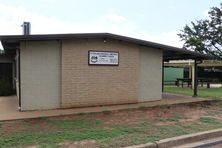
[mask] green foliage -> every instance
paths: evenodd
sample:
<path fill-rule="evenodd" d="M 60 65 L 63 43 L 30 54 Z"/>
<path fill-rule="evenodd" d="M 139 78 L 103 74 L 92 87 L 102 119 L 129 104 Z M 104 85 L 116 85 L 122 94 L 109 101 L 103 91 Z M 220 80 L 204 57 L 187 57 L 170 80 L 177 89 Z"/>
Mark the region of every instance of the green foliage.
<path fill-rule="evenodd" d="M 4 78 L 0 79 L 0 96 L 5 96 L 13 94 L 14 92 L 11 87 L 10 82 L 11 81 L 7 78 Z"/>
<path fill-rule="evenodd" d="M 195 51 L 198 52 L 212 55 L 218 58 L 222 58 L 222 9 L 222 4 L 221 2 L 220 7 L 214 7 L 208 12 L 209 16 L 209 18 L 204 20 L 199 20 L 195 22 L 191 22 L 191 26 L 186 25 L 183 29 L 180 34 L 178 34 L 182 41 L 185 41 L 184 46 L 185 47 Z"/>

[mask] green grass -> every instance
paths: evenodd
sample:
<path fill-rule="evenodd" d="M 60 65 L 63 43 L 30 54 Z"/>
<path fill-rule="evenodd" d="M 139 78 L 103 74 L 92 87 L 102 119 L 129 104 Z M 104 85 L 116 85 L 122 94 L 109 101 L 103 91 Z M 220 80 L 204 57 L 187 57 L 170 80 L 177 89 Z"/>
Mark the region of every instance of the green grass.
<path fill-rule="evenodd" d="M 48 120 L 49 123 L 58 127 L 65 129 L 75 129 L 90 128 L 94 128 L 94 127 L 102 124 L 102 121 L 100 120 L 78 120 L 80 119 L 74 120 L 60 120 L 56 119 L 58 120 Z"/>
<path fill-rule="evenodd" d="M 198 96 L 203 97 L 205 97 L 215 99 L 222 99 L 222 88 L 199 88 L 198 91 Z M 180 94 L 192 96 L 193 94 L 193 90 L 191 88 L 183 87 L 185 88 L 170 86 L 165 86 L 164 88 L 164 92 L 166 92 Z"/>
<path fill-rule="evenodd" d="M 202 123 L 216 127 L 221 128 L 222 128 L 222 121 L 220 121 L 214 118 L 208 117 L 201 117 L 200 120 Z"/>
<path fill-rule="evenodd" d="M 153 118 L 144 118 L 149 115 L 144 108 L 135 110 L 124 111 L 114 112 L 92 114 L 61 117 L 22 120 L 16 121 L 0 122 L 0 148 L 17 147 L 34 146 L 51 148 L 58 147 L 62 147 L 60 144 L 64 142 L 75 142 L 85 140 L 95 140 L 97 145 L 102 148 L 117 147 L 122 147 L 131 145 L 147 143 L 148 142 L 153 142 L 162 139 L 187 134 L 219 128 L 222 128 L 222 121 L 217 119 L 213 116 L 216 112 L 217 115 L 222 115 L 220 106 L 216 105 L 209 108 L 213 108 L 212 110 L 208 108 L 201 108 L 205 110 L 208 115 L 203 114 L 197 119 L 191 121 L 189 120 L 185 122 L 184 119 L 189 118 L 182 112 L 176 112 L 175 108 L 159 108 L 160 112 L 164 111 L 167 113 L 162 116 L 158 114 Z M 121 116 L 133 114 L 137 114 L 137 110 L 140 113 L 131 121 L 123 122 L 116 119 Z M 36 126 L 36 124 L 44 125 L 44 129 L 40 126 Z M 12 132 L 5 132 L 9 129 Z"/>
<path fill-rule="evenodd" d="M 153 142 L 163 139 L 182 135 L 198 132 L 214 129 L 219 127 L 213 123 L 206 124 L 196 123 L 192 123 L 186 124 L 182 123 L 178 123 L 170 125 L 156 125 L 149 122 L 145 122 L 138 125 L 137 126 L 137 130 L 136 130 L 130 134 L 126 134 L 126 135 L 113 138 L 109 139 L 104 139 L 100 141 L 99 142 L 100 147 L 106 148 L 111 147 L 117 147 L 133 145 L 137 145 L 142 143 Z"/>
<path fill-rule="evenodd" d="M 41 147 L 57 147 L 59 143 L 67 141 L 96 140 L 98 145 L 101 147 L 119 147 L 129 145 L 138 144 L 156 141 L 162 139 L 182 135 L 192 133 L 199 131 L 203 131 L 217 127 L 221 127 L 221 122 L 214 119 L 208 118 L 200 118 L 201 122 L 205 123 L 201 126 L 195 123 L 192 123 L 188 125 L 184 125 L 184 123 L 177 122 L 171 125 L 157 125 L 150 121 L 146 121 L 136 124 L 125 126 L 127 125 L 120 125 L 108 127 L 104 127 L 96 128 L 97 125 L 101 125 L 104 123 L 101 121 L 97 124 L 98 121 L 92 123 L 96 125 L 86 124 L 87 121 L 80 120 L 74 121 L 70 121 L 70 118 L 68 121 L 64 120 L 64 125 L 62 125 L 62 120 L 57 120 L 53 121 L 50 118 L 49 123 L 67 130 L 62 130 L 43 132 L 37 132 L 17 133 L 10 135 L 1 135 L 0 140 L 0 144 L 2 148 L 13 147 L 21 147 L 29 145 L 37 145 Z M 81 129 L 80 131 L 75 129 Z M 83 123 L 83 126 L 80 124 Z"/>
<path fill-rule="evenodd" d="M 181 124 L 181 125 L 184 129 L 190 133 L 193 133 L 203 131 L 204 128 L 206 128 L 206 130 L 210 130 L 211 128 L 207 126 L 200 123 L 199 123 L 193 122 L 195 123 L 191 123 Z"/>
<path fill-rule="evenodd" d="M 36 145 L 42 145 L 47 144 L 48 146 L 52 145 L 56 145 L 54 144 L 66 141 L 78 141 L 90 139 L 91 140 L 97 140 L 108 139 L 116 137 L 123 135 L 130 134 L 136 132 L 137 132 L 137 128 L 130 127 L 124 126 L 119 126 L 117 127 L 107 128 L 91 129 L 83 131 L 68 131 L 46 132 L 29 133 L 23 134 L 18 134 L 7 136 L 0 137 L 0 143 L 1 147 L 15 147 L 19 146 L 35 144 Z"/>

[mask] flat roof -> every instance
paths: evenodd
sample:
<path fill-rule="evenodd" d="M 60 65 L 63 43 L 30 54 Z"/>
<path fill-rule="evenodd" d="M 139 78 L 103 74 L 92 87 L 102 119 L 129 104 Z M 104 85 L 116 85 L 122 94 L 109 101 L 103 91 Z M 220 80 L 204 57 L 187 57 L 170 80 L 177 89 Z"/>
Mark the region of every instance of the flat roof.
<path fill-rule="evenodd" d="M 214 58 L 208 55 L 195 52 L 188 50 L 184 48 L 180 48 L 162 44 L 157 43 L 139 39 L 108 33 L 77 33 L 75 34 L 51 34 L 21 35 L 4 35 L 0 36 L 0 39 L 2 43 L 4 49 L 8 54 L 17 48 L 19 48 L 19 45 L 20 41 L 37 41 L 56 40 L 77 39 L 91 39 L 96 38 L 113 39 L 127 42 L 137 44 L 142 46 L 146 46 L 152 48 L 159 49 L 163 50 L 163 59 L 165 60 L 169 60 L 190 59 L 210 59 Z"/>
<path fill-rule="evenodd" d="M 189 67 L 193 65 L 194 65 L 194 60 L 172 60 L 168 62 L 164 62 L 165 67 L 166 66 L 173 67 Z M 222 67 L 222 61 L 220 60 L 203 60 L 202 63 L 198 64 L 199 67 Z"/>

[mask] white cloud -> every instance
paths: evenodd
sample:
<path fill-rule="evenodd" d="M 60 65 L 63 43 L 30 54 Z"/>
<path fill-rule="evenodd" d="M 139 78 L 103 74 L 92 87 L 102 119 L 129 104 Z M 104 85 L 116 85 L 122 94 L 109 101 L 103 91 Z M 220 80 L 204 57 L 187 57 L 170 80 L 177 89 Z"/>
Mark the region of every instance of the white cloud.
<path fill-rule="evenodd" d="M 51 3 L 57 1 L 55 0 L 38 0 L 45 3 Z"/>
<path fill-rule="evenodd" d="M 127 18 L 118 14 L 114 13 L 109 13 L 111 14 L 106 15 L 107 19 L 116 23 L 121 23 L 127 21 Z"/>
<path fill-rule="evenodd" d="M 0 21 L 1 19 L 0 28 L 0 34 L 3 35 L 18 34 L 22 34 L 22 30 L 21 25 L 23 21 L 31 21 L 31 34 L 39 34 L 62 33 L 84 33 L 89 32 L 87 33 L 98 32 L 108 32 L 142 39 L 174 46 L 181 47 L 182 45 L 177 36 L 177 32 L 173 31 L 156 34 L 151 34 L 143 30 L 143 28 L 139 28 L 132 22 L 123 16 L 113 12 L 108 12 L 107 15 L 101 17 L 93 22 L 74 22 L 64 21 L 58 18 L 45 16 L 39 14 L 20 6 L 5 5 L 0 3 Z M 108 18 L 109 22 L 106 22 Z"/>
<path fill-rule="evenodd" d="M 146 32 L 140 33 L 138 33 L 138 37 L 139 35 L 141 39 L 142 38 L 146 40 L 159 43 L 173 46 L 181 48 L 183 46 L 183 42 L 181 41 L 180 40 L 177 34 L 179 33 L 176 31 L 170 31 L 168 32 L 163 32 L 159 34 L 151 34 Z"/>
<path fill-rule="evenodd" d="M 168 5 L 167 8 L 173 10 L 177 7 L 174 5 Z"/>
<path fill-rule="evenodd" d="M 110 21 L 119 22 L 125 21 L 127 19 L 119 15 L 112 13 L 110 13 L 105 19 L 101 17 L 101 18 L 94 22 L 69 22 L 61 20 L 55 17 L 51 17 L 45 16 L 38 14 L 19 6 L 12 6 L 0 4 L 0 17 L 1 21 L 0 26 L 0 34 L 21 34 L 22 30 L 21 25 L 23 21 L 30 21 L 31 23 L 31 33 L 34 34 L 58 33 L 68 33 L 89 32 L 125 32 L 129 27 L 123 28 L 125 29 L 119 28 L 118 29 L 119 26 L 113 23 L 107 23 L 107 22 L 106 18 L 110 19 Z M 131 26 L 130 24 L 127 26 Z"/>
<path fill-rule="evenodd" d="M 177 34 L 179 33 L 176 31 L 171 31 L 169 32 L 164 32 L 159 35 L 159 37 L 156 36 L 157 40 L 157 42 L 159 42 L 163 44 L 174 46 L 178 47 L 182 47 L 183 45 L 183 44 L 180 40 L 180 39 Z"/>
<path fill-rule="evenodd" d="M 209 13 L 209 9 L 206 9 L 203 13 L 204 16 L 208 18 L 209 16 L 208 11 Z"/>
<path fill-rule="evenodd" d="M 0 4 L 0 17 L 1 21 L 0 26 L 0 34 L 21 34 L 22 30 L 21 25 L 23 21 L 30 21 L 31 23 L 31 29 L 33 34 L 54 33 L 59 33 L 75 31 L 77 26 L 74 25 L 68 22 L 63 21 L 58 19 L 59 18 L 43 16 L 37 13 L 34 13 L 22 7 L 5 5 Z"/>

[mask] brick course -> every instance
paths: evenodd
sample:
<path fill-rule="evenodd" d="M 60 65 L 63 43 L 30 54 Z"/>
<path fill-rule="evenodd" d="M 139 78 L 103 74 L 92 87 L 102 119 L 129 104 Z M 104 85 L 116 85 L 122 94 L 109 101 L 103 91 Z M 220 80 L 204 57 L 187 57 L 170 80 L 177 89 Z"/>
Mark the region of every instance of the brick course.
<path fill-rule="evenodd" d="M 138 101 L 139 77 L 139 49 L 137 45 L 132 44 L 119 41 L 115 40 L 106 40 L 106 42 L 102 39 L 81 39 L 77 40 L 66 40 L 62 41 L 62 74 L 61 79 L 62 83 L 61 90 L 61 107 L 67 108 L 68 107 L 77 107 L 88 106 L 105 105 L 116 104 L 131 103 L 135 103 Z M 88 50 L 109 51 L 119 51 L 119 66 L 102 66 L 88 65 Z"/>

